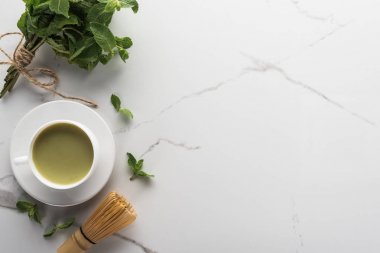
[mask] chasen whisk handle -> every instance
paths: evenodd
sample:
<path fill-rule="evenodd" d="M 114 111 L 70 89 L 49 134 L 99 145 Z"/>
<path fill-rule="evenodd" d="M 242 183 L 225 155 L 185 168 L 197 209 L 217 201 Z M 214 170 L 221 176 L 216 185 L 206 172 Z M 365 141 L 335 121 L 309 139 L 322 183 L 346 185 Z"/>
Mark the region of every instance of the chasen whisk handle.
<path fill-rule="evenodd" d="M 58 248 L 57 253 L 84 253 L 94 244 L 84 237 L 80 229 L 79 229 L 77 230 L 76 230 L 74 234 L 73 234 Z"/>

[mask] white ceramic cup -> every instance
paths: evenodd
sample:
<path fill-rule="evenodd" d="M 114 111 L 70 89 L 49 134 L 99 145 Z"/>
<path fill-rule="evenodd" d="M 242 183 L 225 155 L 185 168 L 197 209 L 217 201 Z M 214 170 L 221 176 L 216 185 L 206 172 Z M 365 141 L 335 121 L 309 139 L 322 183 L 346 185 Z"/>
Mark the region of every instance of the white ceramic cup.
<path fill-rule="evenodd" d="M 35 177 L 43 184 L 50 188 L 58 190 L 64 190 L 73 188 L 78 186 L 84 183 L 91 175 L 98 162 L 99 156 L 99 149 L 98 142 L 94 134 L 84 125 L 74 121 L 68 120 L 54 120 L 56 121 L 51 121 L 41 126 L 34 134 L 29 143 L 29 153 L 25 155 L 17 157 L 14 160 L 15 165 L 22 165 L 29 164 L 30 167 Z M 81 129 L 89 138 L 91 142 L 93 149 L 93 161 L 90 169 L 86 176 L 80 180 L 74 183 L 70 184 L 58 184 L 47 179 L 38 171 L 33 161 L 32 157 L 33 147 L 36 140 L 40 133 L 49 127 L 56 124 L 61 124 L 59 123 L 64 123 L 73 125 Z"/>

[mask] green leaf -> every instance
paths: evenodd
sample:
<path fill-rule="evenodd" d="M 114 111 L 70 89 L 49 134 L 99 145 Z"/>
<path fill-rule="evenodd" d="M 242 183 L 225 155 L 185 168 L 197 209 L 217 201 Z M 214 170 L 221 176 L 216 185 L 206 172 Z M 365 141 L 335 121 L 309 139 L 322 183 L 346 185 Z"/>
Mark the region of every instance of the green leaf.
<path fill-rule="evenodd" d="M 38 29 L 38 21 L 39 17 L 33 17 L 28 13 L 26 17 L 26 24 L 28 33 L 37 33 Z"/>
<path fill-rule="evenodd" d="M 53 14 L 53 13 L 50 9 L 50 1 L 45 1 L 45 2 L 35 5 L 33 5 L 33 15 L 41 14 L 45 13 L 43 14 Z"/>
<path fill-rule="evenodd" d="M 89 39 L 82 40 L 79 42 L 77 44 L 78 47 L 74 53 L 70 56 L 69 61 L 71 61 L 75 59 L 77 57 L 86 49 L 91 47 L 95 42 L 96 41 L 92 38 L 87 38 Z"/>
<path fill-rule="evenodd" d="M 139 6 L 136 0 L 122 0 L 124 3 L 125 4 L 121 7 L 126 8 L 132 8 L 132 11 L 135 13 L 137 13 L 139 8 Z"/>
<path fill-rule="evenodd" d="M 28 213 L 28 217 L 31 219 L 33 219 L 35 215 L 36 209 L 33 208 L 29 210 Z"/>
<path fill-rule="evenodd" d="M 51 0 L 50 3 L 49 8 L 50 6 L 50 10 L 58 14 L 64 15 L 65 17 L 69 18 L 69 9 L 70 5 L 69 4 L 69 0 Z"/>
<path fill-rule="evenodd" d="M 111 102 L 113 105 L 116 111 L 120 113 L 125 117 L 131 119 L 133 119 L 133 115 L 131 111 L 125 108 L 121 108 L 121 101 L 119 97 L 114 94 L 112 94 L 111 97 Z"/>
<path fill-rule="evenodd" d="M 57 227 L 55 225 L 52 227 L 43 234 L 44 237 L 47 238 L 45 237 L 50 237 L 57 231 Z"/>
<path fill-rule="evenodd" d="M 38 211 L 37 206 L 32 209 L 28 211 L 28 214 L 29 218 L 41 224 L 41 219 Z"/>
<path fill-rule="evenodd" d="M 35 222 L 36 220 L 36 222 L 41 224 L 41 218 L 37 209 L 36 210 L 34 213 L 33 218 Z"/>
<path fill-rule="evenodd" d="M 135 158 L 131 153 L 127 153 L 128 157 L 128 164 L 132 173 L 132 175 L 130 178 L 131 181 L 137 177 L 141 177 L 152 178 L 155 176 L 145 172 L 142 170 L 144 161 L 145 160 L 141 159 L 138 161 L 137 162 Z"/>
<path fill-rule="evenodd" d="M 100 55 L 99 59 L 102 64 L 104 65 L 108 63 L 113 57 L 114 56 L 113 53 L 107 53 L 109 54 L 104 54 Z"/>
<path fill-rule="evenodd" d="M 139 9 L 139 4 L 136 2 L 135 6 L 132 7 L 132 11 L 135 13 L 137 13 Z"/>
<path fill-rule="evenodd" d="M 137 163 L 135 167 L 136 170 L 139 171 L 137 170 L 142 170 L 143 165 L 144 161 L 144 159 L 140 159 Z"/>
<path fill-rule="evenodd" d="M 29 34 L 33 34 L 38 35 L 38 36 L 43 38 L 48 36 L 47 32 L 48 28 L 52 21 L 53 16 L 51 15 L 43 14 L 35 16 L 30 16 L 28 13 L 27 20 L 27 29 Z"/>
<path fill-rule="evenodd" d="M 93 22 L 91 23 L 90 24 L 90 29 L 94 36 L 94 38 L 96 42 L 105 52 L 112 53 L 114 48 L 116 47 L 116 43 L 113 35 L 111 31 L 104 25 L 99 23 Z"/>
<path fill-rule="evenodd" d="M 44 237 L 51 237 L 58 229 L 61 230 L 66 229 L 73 225 L 74 221 L 75 223 L 75 218 L 69 218 L 63 223 L 59 223 L 61 224 L 54 225 L 43 234 Z"/>
<path fill-rule="evenodd" d="M 118 11 L 122 8 L 132 8 L 132 10 L 136 13 L 138 10 L 138 4 L 136 0 L 97 0 L 102 3 L 106 3 L 105 10 L 110 12 L 115 10 L 119 10 Z"/>
<path fill-rule="evenodd" d="M 105 10 L 105 6 L 107 6 L 103 3 L 98 3 L 91 7 L 88 13 L 87 17 L 87 21 L 90 22 L 95 22 L 103 24 L 108 26 L 110 23 L 111 22 L 114 11 L 108 12 Z"/>
<path fill-rule="evenodd" d="M 69 19 L 61 15 L 56 15 L 53 20 L 47 28 L 47 30 L 46 32 L 48 36 L 51 35 L 56 34 L 60 32 L 64 26 L 71 25 L 75 25 L 79 24 L 78 17 L 74 15 L 70 15 Z"/>
<path fill-rule="evenodd" d="M 152 178 L 155 176 L 151 174 L 149 174 L 141 170 L 137 171 L 136 174 L 137 176 L 146 177 Z"/>
<path fill-rule="evenodd" d="M 22 212 L 27 212 L 29 218 L 39 223 L 41 223 L 41 219 L 39 214 L 37 205 L 36 204 L 24 201 L 18 201 L 16 204 L 17 209 Z"/>
<path fill-rule="evenodd" d="M 126 49 L 130 48 L 133 44 L 132 40 L 128 37 L 119 37 L 115 36 L 116 45 L 125 49 Z"/>
<path fill-rule="evenodd" d="M 137 162 L 135 158 L 131 153 L 127 153 L 128 159 L 128 164 L 133 170 L 135 167 Z"/>
<path fill-rule="evenodd" d="M 129 55 L 127 51 L 125 49 L 119 48 L 118 50 L 120 58 L 125 62 L 126 62 L 126 61 L 129 57 Z"/>
<path fill-rule="evenodd" d="M 70 27 L 65 27 L 62 29 L 64 33 L 71 32 L 69 33 L 74 34 L 80 37 L 83 37 L 83 33 L 77 29 L 78 27 L 80 30 L 80 27 L 76 26 L 76 28 L 73 27 L 72 27 L 68 26 Z"/>
<path fill-rule="evenodd" d="M 59 229 L 66 229 L 70 227 L 75 221 L 75 218 L 70 218 L 63 223 L 62 223 L 55 226 Z"/>
<path fill-rule="evenodd" d="M 68 29 L 64 29 L 62 34 L 66 39 L 68 43 L 68 46 L 69 50 L 71 57 L 70 55 L 69 62 L 70 62 L 72 55 L 77 51 L 78 41 L 79 39 L 80 43 L 82 41 L 79 37 L 77 40 L 77 34 L 72 31 Z"/>
<path fill-rule="evenodd" d="M 111 96 L 111 102 L 114 107 L 116 111 L 119 111 L 121 106 L 121 101 L 119 97 L 117 95 L 113 94 Z"/>
<path fill-rule="evenodd" d="M 25 36 L 27 37 L 28 34 L 27 29 L 27 12 L 24 12 L 21 16 L 17 23 L 17 25 L 20 30 L 24 35 Z"/>
<path fill-rule="evenodd" d="M 35 204 L 29 202 L 23 201 L 18 201 L 16 204 L 17 209 L 22 212 L 27 212 L 35 207 Z"/>
<path fill-rule="evenodd" d="M 112 12 L 116 10 L 120 10 L 121 6 L 120 5 L 120 1 L 118 0 L 99 0 L 99 2 L 104 3 L 106 3 L 105 10 L 105 11 L 110 12 Z"/>
<path fill-rule="evenodd" d="M 74 35 L 71 31 L 70 33 L 70 30 L 63 30 L 63 35 L 65 35 L 69 41 L 70 42 L 74 44 L 78 43 L 77 42 L 77 38 L 76 40 L 75 33 Z"/>
<path fill-rule="evenodd" d="M 53 22 L 57 28 L 61 29 L 62 28 L 67 25 L 75 25 L 79 24 L 79 21 L 77 16 L 73 14 L 71 14 L 69 18 L 63 17 L 65 16 L 57 15 L 55 16 L 53 20 Z"/>
<path fill-rule="evenodd" d="M 128 118 L 133 119 L 133 115 L 131 111 L 125 108 L 123 108 L 118 111 L 124 116 Z"/>
<path fill-rule="evenodd" d="M 69 62 L 72 63 L 79 65 L 79 67 L 89 70 L 91 70 L 98 64 L 99 60 L 99 56 L 101 55 L 102 51 L 102 50 L 97 43 L 93 43 L 91 46 L 83 50 L 83 52 L 77 57 L 73 60 Z"/>
<path fill-rule="evenodd" d="M 56 53 L 60 53 L 62 55 L 69 56 L 70 54 L 70 53 L 65 47 L 65 46 L 51 38 L 47 38 L 49 39 L 46 39 L 46 43 L 48 43 L 51 47 L 52 45 L 52 47 Z"/>

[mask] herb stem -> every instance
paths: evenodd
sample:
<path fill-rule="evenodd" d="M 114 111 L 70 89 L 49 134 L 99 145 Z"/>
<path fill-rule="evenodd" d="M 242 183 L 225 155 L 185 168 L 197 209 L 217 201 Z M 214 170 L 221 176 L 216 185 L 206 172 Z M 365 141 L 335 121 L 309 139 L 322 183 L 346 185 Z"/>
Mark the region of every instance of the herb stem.
<path fill-rule="evenodd" d="M 41 39 L 36 45 L 33 45 L 35 46 L 31 48 L 30 51 L 31 53 L 35 53 L 45 42 L 45 39 Z"/>
<path fill-rule="evenodd" d="M 7 71 L 8 72 L 4 80 L 5 82 L 4 86 L 0 94 L 0 98 L 2 98 L 7 92 L 11 92 L 17 81 L 20 75 L 19 71 L 14 66 L 10 66 Z M 45 40 L 37 36 L 33 36 L 31 39 L 27 39 L 24 43 L 23 46 L 33 54 L 44 44 Z"/>

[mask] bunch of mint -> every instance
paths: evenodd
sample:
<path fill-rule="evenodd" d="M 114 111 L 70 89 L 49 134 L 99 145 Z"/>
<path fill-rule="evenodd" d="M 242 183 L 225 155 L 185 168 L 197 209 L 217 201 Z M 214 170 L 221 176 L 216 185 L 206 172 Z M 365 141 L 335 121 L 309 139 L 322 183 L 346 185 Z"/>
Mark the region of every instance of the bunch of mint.
<path fill-rule="evenodd" d="M 38 48 L 45 43 L 51 46 L 57 55 L 67 58 L 70 64 L 76 64 L 80 67 L 91 71 L 98 63 L 107 64 L 117 53 L 124 62 L 128 57 L 127 49 L 132 46 L 132 40 L 128 37 L 115 37 L 108 27 L 112 19 L 114 13 L 122 8 L 131 8 L 135 14 L 138 10 L 138 3 L 134 0 L 23 0 L 26 6 L 26 10 L 22 15 L 17 24 L 19 28 L 25 37 L 24 47 L 34 55 Z M 20 74 L 13 65 L 8 70 L 3 90 L 1 91 L 0 98 L 13 88 Z"/>

